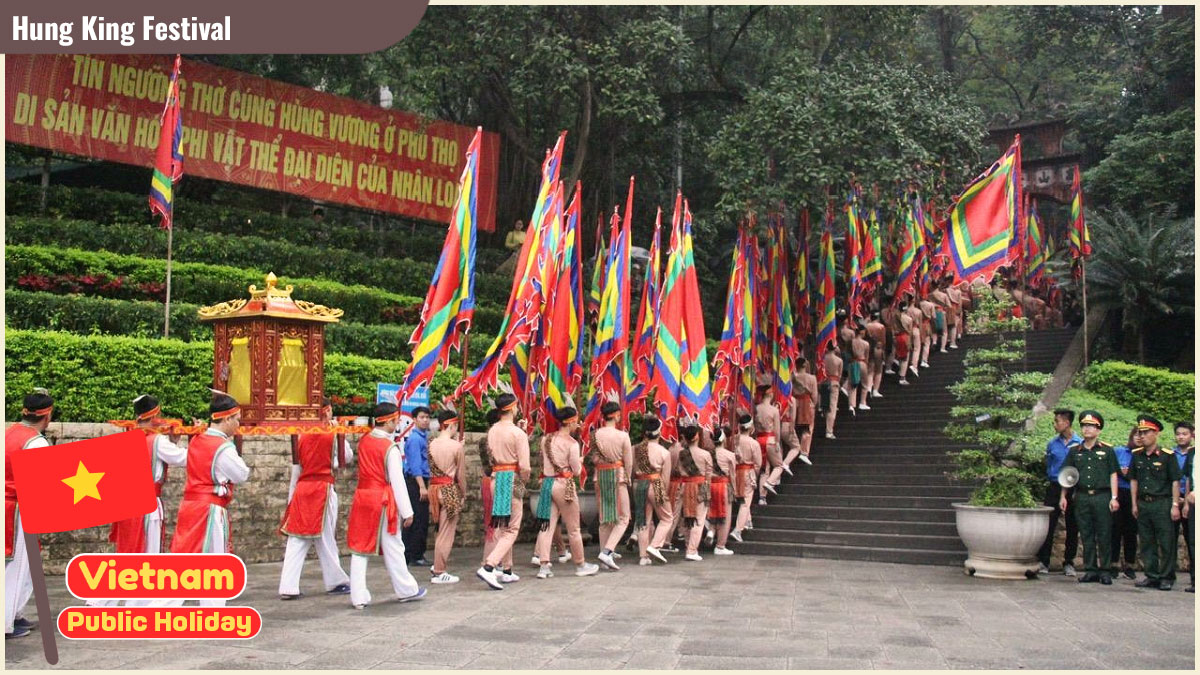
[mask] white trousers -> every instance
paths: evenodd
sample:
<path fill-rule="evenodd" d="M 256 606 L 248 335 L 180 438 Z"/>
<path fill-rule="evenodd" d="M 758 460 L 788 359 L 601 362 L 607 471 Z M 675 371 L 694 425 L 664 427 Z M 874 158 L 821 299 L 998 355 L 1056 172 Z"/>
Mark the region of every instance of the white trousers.
<path fill-rule="evenodd" d="M 150 554 L 156 554 L 161 553 L 162 531 L 162 523 L 163 507 L 160 499 L 156 511 L 148 515 L 144 520 L 146 546 L 145 553 Z M 157 606 L 162 604 L 165 600 L 147 599 L 125 599 L 122 604 L 129 607 Z M 86 606 L 117 606 L 123 602 L 118 599 L 93 599 L 86 602 Z"/>
<path fill-rule="evenodd" d="M 204 547 L 201 553 L 211 553 L 220 554 L 228 551 L 229 536 L 228 513 L 224 507 L 214 505 L 210 509 L 210 514 Z M 199 599 L 195 601 L 202 607 L 222 607 L 227 605 L 227 599 Z M 184 599 L 153 600 L 153 606 L 182 606 L 185 601 Z"/>
<path fill-rule="evenodd" d="M 390 578 L 393 590 L 397 598 L 410 597 L 419 591 L 418 583 L 409 571 L 406 564 L 404 554 L 405 549 L 399 531 L 394 535 L 388 533 L 385 526 L 380 536 L 385 568 Z M 366 572 L 370 556 L 354 553 L 351 558 L 350 584 L 351 588 L 351 602 L 354 606 L 371 604 L 371 596 L 366 583 Z"/>
<path fill-rule="evenodd" d="M 288 536 L 280 579 L 279 595 L 295 595 L 300 593 L 299 584 L 308 549 L 315 544 L 317 556 L 322 572 L 325 587 L 327 591 L 351 581 L 341 566 L 335 535 L 337 522 L 338 502 L 336 493 L 330 485 L 326 500 L 321 535 L 315 538 Z"/>
<path fill-rule="evenodd" d="M 15 619 L 23 617 L 24 608 L 32 595 L 33 589 L 22 523 L 18 510 L 15 523 L 13 558 L 5 564 L 5 633 L 13 632 Z"/>

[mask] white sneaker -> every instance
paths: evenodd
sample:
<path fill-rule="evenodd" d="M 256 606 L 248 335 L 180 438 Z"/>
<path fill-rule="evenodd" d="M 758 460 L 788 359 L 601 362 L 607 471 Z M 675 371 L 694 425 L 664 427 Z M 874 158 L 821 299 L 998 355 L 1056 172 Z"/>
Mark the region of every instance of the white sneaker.
<path fill-rule="evenodd" d="M 749 520 L 746 525 L 745 524 L 744 530 L 752 530 L 754 529 L 752 520 Z"/>
<path fill-rule="evenodd" d="M 565 563 L 571 560 L 572 556 L 571 552 L 564 552 L 560 554 L 557 560 L 561 563 Z"/>
<path fill-rule="evenodd" d="M 536 578 L 541 579 L 547 579 L 553 577 L 554 575 L 549 565 L 543 565 L 536 574 Z"/>
<path fill-rule="evenodd" d="M 1063 573 L 1065 576 L 1074 577 L 1076 576 L 1076 571 L 1073 565 L 1068 563 L 1064 565 L 1063 569 Z"/>
<path fill-rule="evenodd" d="M 513 573 L 506 573 L 502 571 L 497 573 L 497 579 L 504 584 L 517 582 L 521 579 L 517 574 Z"/>
<path fill-rule="evenodd" d="M 786 464 L 784 465 L 783 466 L 783 471 L 789 475 L 790 476 L 794 476 L 794 474 L 790 467 L 791 466 Z"/>
<path fill-rule="evenodd" d="M 740 532 L 736 530 L 730 531 L 730 537 L 739 543 L 743 543 L 743 539 Z"/>
<path fill-rule="evenodd" d="M 884 371 L 884 374 L 891 375 L 893 375 L 897 373 L 893 367 L 890 367 Z"/>
<path fill-rule="evenodd" d="M 652 566 L 652 561 L 647 557 L 639 559 L 639 566 Z"/>
<path fill-rule="evenodd" d="M 667 559 L 663 556 L 661 551 L 657 547 L 648 546 L 646 550 L 649 554 L 663 563 L 668 563 Z"/>
<path fill-rule="evenodd" d="M 531 565 L 537 567 L 541 566 L 541 562 L 539 556 L 535 555 L 531 557 Z"/>
<path fill-rule="evenodd" d="M 870 397 L 873 398 L 882 398 L 883 396 L 879 391 L 875 390 L 870 393 Z"/>
<path fill-rule="evenodd" d="M 398 598 L 398 602 L 403 603 L 413 602 L 422 600 L 427 595 L 427 588 L 419 588 L 417 592 L 409 596 Z"/>
<path fill-rule="evenodd" d="M 589 576 L 597 574 L 599 567 L 594 564 L 586 562 L 576 566 L 575 576 L 583 577 L 584 576 Z"/>
<path fill-rule="evenodd" d="M 613 551 L 612 556 L 613 560 L 618 560 L 622 558 L 622 554 L 616 551 Z"/>
<path fill-rule="evenodd" d="M 503 586 L 498 579 L 496 571 L 488 571 L 483 566 L 476 570 L 476 576 L 483 581 L 490 587 L 495 590 L 503 590 Z"/>
<path fill-rule="evenodd" d="M 459 577 L 452 575 L 447 572 L 442 573 L 434 576 L 430 579 L 432 584 L 452 584 L 457 583 L 460 581 Z"/>
<path fill-rule="evenodd" d="M 690 561 L 701 561 L 704 559 L 697 553 L 685 554 L 685 558 Z"/>
<path fill-rule="evenodd" d="M 832 433 L 828 433 L 828 431 L 825 435 L 825 438 L 828 439 L 832 440 L 836 439 L 836 436 Z"/>
<path fill-rule="evenodd" d="M 777 491 L 774 485 L 768 482 L 764 483 L 764 488 L 773 495 L 778 495 Z"/>
<path fill-rule="evenodd" d="M 726 556 L 729 555 L 734 555 L 734 551 L 731 550 L 725 547 L 716 547 L 714 550 L 714 555 Z"/>
<path fill-rule="evenodd" d="M 922 368 L 926 368 L 930 367 L 930 364 L 926 361 L 921 361 L 920 363 L 920 367 Z"/>
<path fill-rule="evenodd" d="M 867 411 L 872 410 L 869 406 L 864 403 L 858 406 L 858 410 Z"/>
<path fill-rule="evenodd" d="M 760 497 L 757 504 L 760 506 L 765 506 L 767 505 L 767 501 L 765 497 Z"/>
<path fill-rule="evenodd" d="M 621 569 L 616 563 L 611 554 L 607 554 L 602 551 L 598 556 L 599 562 L 607 568 L 614 571 Z"/>
<path fill-rule="evenodd" d="M 907 386 L 910 384 L 906 379 L 902 379 L 900 380 L 899 380 L 898 384 L 903 386 Z"/>
<path fill-rule="evenodd" d="M 812 462 L 808 457 L 807 455 L 801 455 L 797 458 L 801 461 L 810 466 L 812 466 Z"/>
<path fill-rule="evenodd" d="M 915 366 L 910 366 L 909 371 L 915 376 L 919 376 L 919 372 L 917 367 Z"/>
<path fill-rule="evenodd" d="M 951 344 L 950 347 L 950 349 L 958 349 L 958 345 L 956 344 Z"/>

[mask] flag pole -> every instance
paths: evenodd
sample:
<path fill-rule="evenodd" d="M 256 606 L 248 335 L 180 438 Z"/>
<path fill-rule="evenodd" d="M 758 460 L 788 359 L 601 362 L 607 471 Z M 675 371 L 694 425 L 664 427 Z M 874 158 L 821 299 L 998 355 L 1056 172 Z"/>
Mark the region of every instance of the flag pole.
<path fill-rule="evenodd" d="M 469 330 L 464 330 L 462 334 L 462 346 L 461 350 L 462 358 L 461 366 L 462 378 L 466 377 L 468 370 Z M 462 405 L 462 393 L 460 393 L 455 403 L 455 407 L 460 419 L 459 420 L 458 439 L 461 443 L 465 437 L 465 410 Z"/>
<path fill-rule="evenodd" d="M 173 232 L 173 222 L 169 228 L 168 226 L 166 268 L 165 302 L 164 315 L 164 327 L 163 338 L 169 338 L 172 270 Z"/>
<path fill-rule="evenodd" d="M 59 660 L 55 636 L 57 629 L 55 620 L 51 612 L 43 566 L 43 561 L 37 535 L 29 532 L 24 532 L 24 538 L 26 553 L 28 558 L 31 581 L 33 588 L 39 620 L 41 625 L 40 630 L 45 658 L 50 665 L 56 665 Z"/>
<path fill-rule="evenodd" d="M 1088 331 L 1088 312 L 1087 293 L 1086 270 L 1086 256 L 1080 256 L 1082 291 L 1083 315 L 1083 333 L 1084 337 L 1083 350 L 1083 364 L 1085 368 L 1089 365 L 1089 348 L 1090 350 Z"/>

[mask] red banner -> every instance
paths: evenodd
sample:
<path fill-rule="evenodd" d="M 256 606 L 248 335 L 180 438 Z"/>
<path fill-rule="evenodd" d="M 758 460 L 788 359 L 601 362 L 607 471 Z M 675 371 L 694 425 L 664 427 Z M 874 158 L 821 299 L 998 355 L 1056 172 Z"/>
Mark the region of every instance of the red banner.
<path fill-rule="evenodd" d="M 386 109 L 349 99 L 185 59 L 180 76 L 185 174 L 295 194 L 304 197 L 443 223 L 449 222 L 473 128 Z M 151 168 L 173 57 L 162 55 L 11 55 L 6 58 L 6 140 L 56 151 Z M 499 144 L 498 134 L 484 133 L 480 162 L 477 223 L 480 230 L 494 232 Z"/>

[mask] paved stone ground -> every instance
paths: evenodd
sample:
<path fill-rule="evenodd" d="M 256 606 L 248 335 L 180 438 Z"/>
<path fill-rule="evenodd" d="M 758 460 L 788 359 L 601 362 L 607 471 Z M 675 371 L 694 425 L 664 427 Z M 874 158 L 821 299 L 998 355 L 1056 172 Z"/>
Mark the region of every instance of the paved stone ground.
<path fill-rule="evenodd" d="M 627 566 L 619 572 L 581 579 L 570 576 L 571 565 L 555 565 L 561 576 L 539 582 L 526 564 L 517 571 L 525 578 L 501 592 L 488 591 L 463 564 L 464 550 L 451 570 L 464 578 L 456 586 L 433 586 L 424 602 L 405 604 L 390 602 L 380 558 L 372 561 L 369 580 L 376 603 L 362 612 L 351 609 L 347 596 L 329 597 L 320 592 L 320 575 L 315 561 L 309 561 L 301 588 L 312 594 L 292 603 L 277 600 L 278 563 L 250 566 L 250 588 L 237 603 L 254 606 L 263 614 L 263 633 L 248 642 L 73 642 L 60 638 L 61 668 L 187 668 L 590 669 L 843 669 L 1019 668 L 1034 669 L 1194 669 L 1195 595 L 1182 593 L 1183 583 L 1171 592 L 1138 590 L 1125 578 L 1113 586 L 1081 585 L 1060 575 L 1024 583 L 969 579 L 957 568 L 746 556 L 675 562 L 651 568 Z M 7 668 L 46 668 L 37 634 L 5 644 Z M 50 578 L 55 611 L 69 604 L 61 577 Z M 519 546 L 520 560 L 528 562 L 529 546 Z"/>

